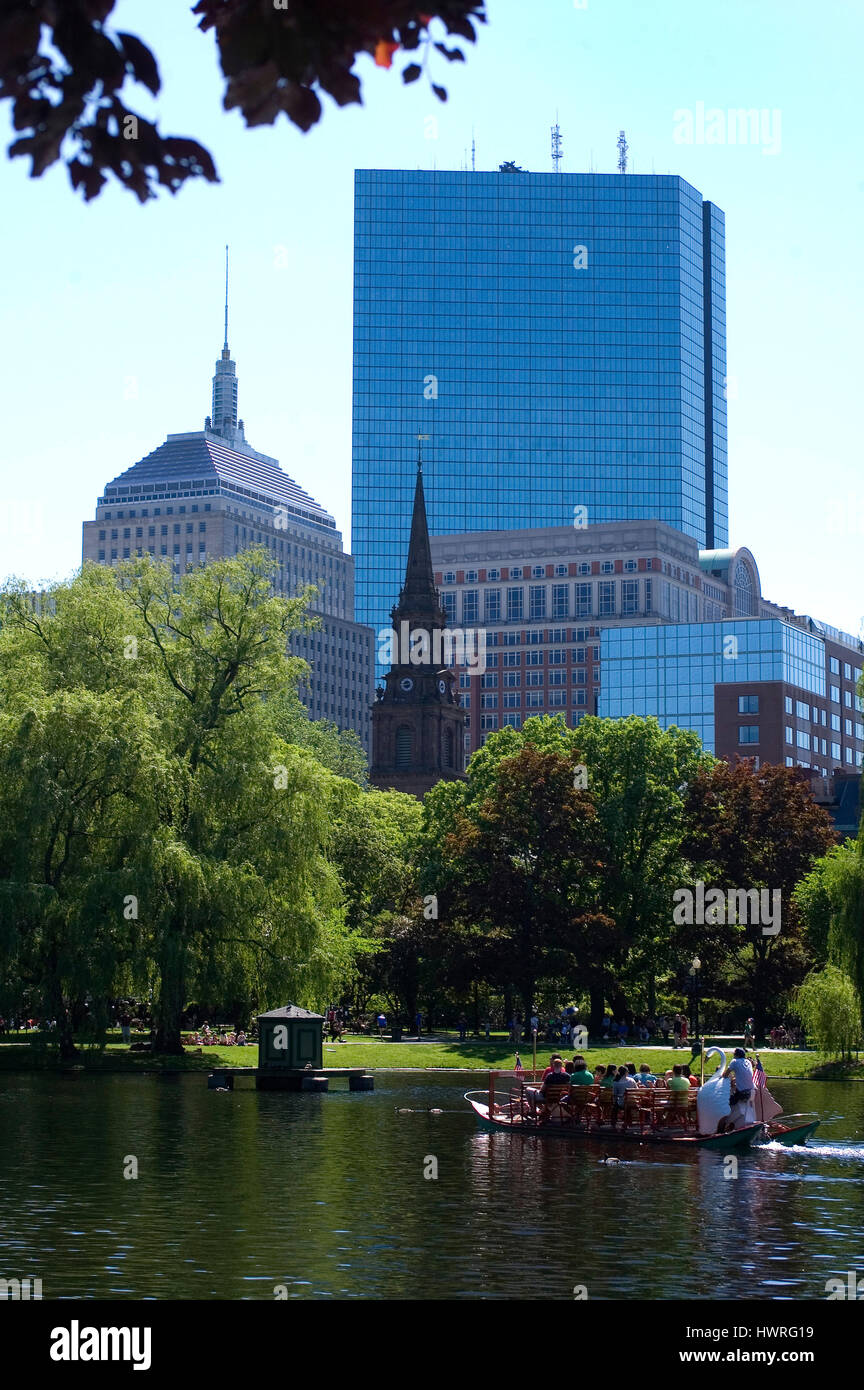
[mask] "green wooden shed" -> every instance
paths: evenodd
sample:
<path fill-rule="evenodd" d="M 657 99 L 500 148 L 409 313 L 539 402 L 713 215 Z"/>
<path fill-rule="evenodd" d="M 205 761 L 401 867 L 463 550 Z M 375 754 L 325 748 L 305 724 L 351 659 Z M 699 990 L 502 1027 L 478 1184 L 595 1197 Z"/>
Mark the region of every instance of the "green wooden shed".
<path fill-rule="evenodd" d="M 308 1065 L 319 1070 L 323 1064 L 323 1016 L 289 1004 L 258 1016 L 259 1042 L 258 1066 L 260 1072 L 276 1074 L 286 1069 L 304 1069 Z"/>

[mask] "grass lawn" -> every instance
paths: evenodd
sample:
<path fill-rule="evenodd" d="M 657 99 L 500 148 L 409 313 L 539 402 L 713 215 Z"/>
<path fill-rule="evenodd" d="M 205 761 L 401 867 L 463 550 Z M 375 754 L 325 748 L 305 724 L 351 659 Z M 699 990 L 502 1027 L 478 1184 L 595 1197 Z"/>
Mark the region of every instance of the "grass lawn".
<path fill-rule="evenodd" d="M 515 1047 L 504 1039 L 477 1042 L 441 1041 L 397 1043 L 375 1039 L 355 1039 L 343 1044 L 324 1043 L 323 1065 L 388 1070 L 503 1070 L 513 1067 Z M 90 1071 L 145 1073 L 186 1071 L 207 1072 L 219 1065 L 257 1066 L 257 1045 L 187 1049 L 182 1057 L 130 1052 L 120 1041 L 109 1043 L 103 1051 L 83 1047 L 72 1065 Z M 841 1064 L 829 1061 L 815 1052 L 794 1051 L 774 1053 L 768 1048 L 760 1053 L 768 1077 L 816 1077 L 820 1079 L 864 1078 L 864 1063 Z M 689 1048 L 602 1045 L 585 1051 L 589 1068 L 601 1063 L 648 1062 L 654 1070 L 690 1060 Z M 33 1034 L 0 1044 L 0 1071 L 56 1070 L 60 1067 L 53 1050 L 40 1043 L 33 1046 Z M 545 1066 L 554 1047 L 547 1044 L 537 1050 L 538 1064 Z M 531 1068 L 531 1047 L 520 1048 L 523 1066 Z"/>
<path fill-rule="evenodd" d="M 332 1066 L 364 1066 L 370 1069 L 510 1069 L 515 1058 L 515 1047 L 508 1042 L 470 1043 L 466 1042 L 394 1043 L 376 1041 L 324 1045 L 324 1064 Z M 864 1076 L 864 1062 L 842 1068 L 827 1061 L 816 1052 L 795 1051 L 774 1053 L 769 1049 L 759 1052 L 768 1077 L 842 1076 Z M 598 1064 L 648 1063 L 654 1070 L 665 1069 L 690 1060 L 690 1048 L 654 1047 L 639 1044 L 625 1047 L 609 1046 L 590 1047 L 583 1052 L 590 1070 Z M 546 1066 L 551 1053 L 560 1049 L 548 1044 L 537 1050 L 538 1065 Z M 519 1049 L 523 1066 L 530 1069 L 532 1057 L 530 1046 Z M 574 1053 L 561 1051 L 566 1059 Z M 727 1056 L 731 1058 L 731 1048 L 726 1048 Z M 698 1073 L 698 1058 L 693 1069 Z M 714 1070 L 712 1058 L 708 1070 Z"/>

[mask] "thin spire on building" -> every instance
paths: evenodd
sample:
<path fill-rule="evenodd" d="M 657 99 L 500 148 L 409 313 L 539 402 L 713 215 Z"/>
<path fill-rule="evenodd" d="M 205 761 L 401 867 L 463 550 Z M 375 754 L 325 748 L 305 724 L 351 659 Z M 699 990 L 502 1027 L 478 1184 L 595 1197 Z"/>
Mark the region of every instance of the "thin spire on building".
<path fill-rule="evenodd" d="M 223 352 L 228 352 L 228 296 L 229 274 L 229 248 L 226 243 L 225 252 L 225 297 L 224 320 L 224 339 Z"/>
<path fill-rule="evenodd" d="M 212 381 L 212 413 L 205 422 L 205 428 L 220 436 L 233 445 L 245 443 L 245 438 L 242 421 L 238 421 L 238 387 L 235 362 L 231 359 L 228 338 L 229 246 L 225 246 L 224 340 L 220 358 L 216 363 L 216 368 Z"/>

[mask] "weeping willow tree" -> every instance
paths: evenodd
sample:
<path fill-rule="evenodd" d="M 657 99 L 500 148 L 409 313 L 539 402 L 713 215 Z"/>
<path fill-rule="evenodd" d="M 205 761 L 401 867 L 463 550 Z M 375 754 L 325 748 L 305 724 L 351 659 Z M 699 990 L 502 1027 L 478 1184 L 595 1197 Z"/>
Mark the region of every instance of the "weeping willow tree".
<path fill-rule="evenodd" d="M 795 901 L 807 924 L 808 934 L 819 958 L 835 966 L 850 979 L 864 1011 L 864 827 L 856 840 L 849 840 L 833 849 L 815 864 L 813 869 L 795 889 Z M 864 1013 L 860 1013 L 859 1022 L 864 1024 Z"/>
<path fill-rule="evenodd" d="M 804 1025 L 807 1033 L 814 1041 L 818 1050 L 827 1055 L 849 1060 L 861 1045 L 861 1000 L 853 982 L 843 971 L 832 965 L 827 965 L 823 970 L 812 972 L 793 995 L 794 1006 Z"/>
<path fill-rule="evenodd" d="M 142 633 L 139 649 L 155 675 L 160 726 L 169 769 L 169 791 L 159 808 L 159 828 L 141 863 L 143 891 L 142 909 L 157 970 L 156 1045 L 161 1052 L 180 1052 L 181 1015 L 191 992 L 205 991 L 216 976 L 237 994 L 257 991 L 268 1002 L 277 991 L 307 1002 L 329 989 L 348 956 L 338 879 L 328 861 L 328 773 L 312 758 L 276 736 L 266 703 L 295 686 L 306 664 L 286 655 L 288 636 L 305 622 L 305 597 L 286 601 L 272 594 L 274 560 L 261 548 L 235 559 L 218 560 L 185 576 L 176 588 L 168 567 L 141 560 L 123 573 L 127 596 Z"/>
<path fill-rule="evenodd" d="M 137 844 L 156 827 L 154 792 L 159 762 L 153 739 L 154 722 L 136 693 L 75 691 L 21 693 L 0 709 L 0 960 L 9 1008 L 27 992 L 39 1014 L 55 1020 L 61 1057 L 74 1056 L 73 1015 L 76 1004 L 83 1014 L 85 1001 L 110 996 L 117 968 L 134 953 L 132 918 L 123 908 L 136 886 L 129 868 Z"/>
<path fill-rule="evenodd" d="M 216 989 L 271 1002 L 320 1000 L 345 972 L 350 955 L 340 883 L 329 857 L 331 775 L 311 754 L 286 743 L 269 707 L 294 688 L 306 664 L 286 655 L 288 635 L 305 624 L 305 596 L 285 601 L 272 594 L 273 560 L 263 548 L 191 571 L 175 582 L 170 567 L 145 557 L 112 571 L 92 566 L 35 605 L 20 585 L 7 587 L 0 616 L 0 915 L 1 978 L 31 985 L 59 1027 L 62 1052 L 73 1051 L 70 1003 L 81 994 L 105 998 L 127 981 L 152 985 L 157 1049 L 179 1053 L 181 1017 L 192 991 Z"/>

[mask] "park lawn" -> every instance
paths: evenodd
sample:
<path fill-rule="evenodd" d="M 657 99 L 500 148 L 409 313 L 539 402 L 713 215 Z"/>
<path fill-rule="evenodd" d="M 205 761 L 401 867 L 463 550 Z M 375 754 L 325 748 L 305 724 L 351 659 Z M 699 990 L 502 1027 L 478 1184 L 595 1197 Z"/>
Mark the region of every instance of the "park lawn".
<path fill-rule="evenodd" d="M 396 1043 L 376 1041 L 338 1044 L 324 1042 L 324 1066 L 363 1066 L 369 1069 L 435 1069 L 502 1070 L 512 1068 L 515 1058 L 515 1048 L 508 1042 L 470 1043 Z M 600 1045 L 582 1051 L 590 1070 L 600 1064 L 648 1063 L 656 1072 L 690 1060 L 690 1049 L 641 1045 L 621 1047 Z M 768 1077 L 799 1077 L 832 1074 L 835 1068 L 816 1052 L 800 1051 L 774 1053 L 769 1049 L 759 1053 Z M 547 1044 L 537 1052 L 538 1065 L 545 1067 L 556 1047 Z M 848 1069 L 838 1070 L 839 1075 L 864 1075 L 864 1064 L 854 1064 Z M 521 1048 L 520 1055 L 524 1067 L 531 1069 L 531 1048 Z M 714 1071 L 713 1059 L 709 1059 L 708 1071 Z M 726 1048 L 727 1056 L 731 1058 L 731 1048 Z M 693 1069 L 698 1072 L 698 1058 Z M 574 1055 L 568 1051 L 565 1057 Z"/>
<path fill-rule="evenodd" d="M 256 1067 L 258 1058 L 257 1045 L 187 1049 L 182 1057 L 144 1053 L 130 1053 L 124 1044 L 109 1043 L 103 1051 L 82 1046 L 74 1062 L 59 1064 L 53 1050 L 23 1040 L 0 1044 L 0 1071 L 27 1071 L 78 1068 L 88 1071 L 142 1073 L 165 1072 L 208 1072 L 220 1065 Z M 512 1069 L 516 1049 L 508 1041 L 395 1043 L 376 1039 L 334 1044 L 325 1041 L 323 1059 L 324 1067 L 364 1068 L 370 1070 L 451 1070 L 480 1071 Z M 841 1064 L 829 1061 L 814 1051 L 773 1052 L 768 1048 L 760 1053 L 768 1078 L 864 1078 L 864 1063 Z M 689 1048 L 602 1045 L 584 1051 L 588 1066 L 647 1062 L 656 1071 L 690 1059 Z M 554 1047 L 547 1044 L 537 1052 L 538 1065 L 545 1066 Z M 531 1048 L 522 1048 L 519 1052 L 526 1070 L 531 1068 Z"/>

